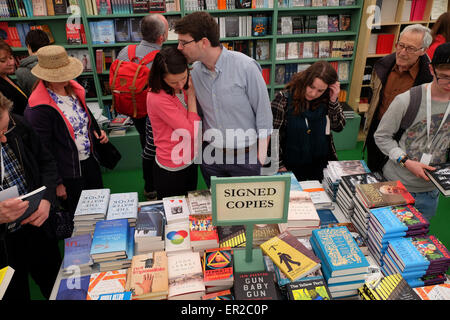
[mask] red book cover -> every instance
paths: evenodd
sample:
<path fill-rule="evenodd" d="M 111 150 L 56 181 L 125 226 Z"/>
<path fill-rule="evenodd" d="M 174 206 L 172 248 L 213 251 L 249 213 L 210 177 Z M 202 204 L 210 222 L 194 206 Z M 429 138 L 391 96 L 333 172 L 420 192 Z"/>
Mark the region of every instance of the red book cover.
<path fill-rule="evenodd" d="M 81 36 L 80 31 L 75 24 L 66 24 L 66 37 L 68 44 L 81 44 Z"/>
<path fill-rule="evenodd" d="M 387 54 L 391 53 L 394 40 L 395 36 L 394 34 L 379 34 L 377 39 L 376 54 Z"/>
<path fill-rule="evenodd" d="M 80 24 L 80 32 L 82 44 L 87 44 L 85 29 L 83 24 Z"/>
<path fill-rule="evenodd" d="M 209 240 L 216 240 L 218 244 L 218 236 L 216 227 L 212 223 L 212 215 L 189 215 L 190 231 L 190 238 L 191 242 Z"/>
<path fill-rule="evenodd" d="M 366 208 L 373 208 L 389 206 L 402 205 L 414 204 L 415 200 L 413 196 L 409 193 L 402 183 L 398 180 L 394 181 L 387 181 L 375 183 L 365 184 L 360 184 L 356 185 L 356 191 L 363 201 Z"/>
<path fill-rule="evenodd" d="M 262 75 L 267 85 L 271 84 L 270 83 L 270 68 L 263 68 L 262 71 Z"/>
<path fill-rule="evenodd" d="M 103 71 L 103 50 L 101 49 L 97 49 L 96 52 L 96 69 L 97 73 L 102 73 Z"/>
<path fill-rule="evenodd" d="M 413 4 L 415 1 L 415 5 L 414 7 L 411 11 L 411 21 L 422 21 L 423 19 L 424 14 L 427 2 L 426 0 L 413 0 Z"/>
<path fill-rule="evenodd" d="M 206 283 L 212 281 L 217 281 L 231 279 L 233 278 L 233 259 L 232 250 L 229 248 L 222 248 L 218 249 L 213 249 L 205 250 L 204 255 L 203 267 L 204 281 Z"/>

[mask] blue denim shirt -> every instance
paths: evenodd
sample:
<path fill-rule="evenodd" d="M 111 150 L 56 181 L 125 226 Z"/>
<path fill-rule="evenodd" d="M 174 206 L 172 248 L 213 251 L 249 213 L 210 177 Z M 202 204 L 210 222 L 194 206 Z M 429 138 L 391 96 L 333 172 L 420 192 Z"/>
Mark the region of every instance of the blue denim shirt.
<path fill-rule="evenodd" d="M 194 63 L 192 73 L 191 73 L 199 106 L 199 113 L 202 117 L 204 134 L 207 129 L 217 129 L 216 134 L 221 133 L 223 138 L 215 140 L 207 135 L 202 138 L 206 141 L 212 142 L 216 148 L 242 148 L 255 144 L 258 138 L 265 138 L 272 133 L 272 115 L 267 87 L 262 75 L 260 65 L 253 59 L 239 52 L 230 51 L 222 47 L 222 52 L 215 66 L 215 72 L 211 72 L 204 64 L 198 61 Z M 228 132 L 228 140 L 226 129 L 235 129 Z"/>

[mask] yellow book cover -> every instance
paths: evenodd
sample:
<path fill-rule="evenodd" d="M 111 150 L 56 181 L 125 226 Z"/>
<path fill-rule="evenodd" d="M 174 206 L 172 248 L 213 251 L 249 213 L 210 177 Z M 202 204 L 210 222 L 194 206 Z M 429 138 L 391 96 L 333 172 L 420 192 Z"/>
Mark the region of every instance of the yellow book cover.
<path fill-rule="evenodd" d="M 292 281 L 294 281 L 307 275 L 315 271 L 320 268 L 320 261 L 311 250 L 307 249 L 300 241 L 287 231 L 286 231 L 278 235 L 265 242 L 260 246 L 263 252 L 273 260 L 273 261 L 288 278 Z"/>
<path fill-rule="evenodd" d="M 2 299 L 5 293 L 12 278 L 15 271 L 12 267 L 8 266 L 1 269 L 0 270 L 0 300 Z"/>

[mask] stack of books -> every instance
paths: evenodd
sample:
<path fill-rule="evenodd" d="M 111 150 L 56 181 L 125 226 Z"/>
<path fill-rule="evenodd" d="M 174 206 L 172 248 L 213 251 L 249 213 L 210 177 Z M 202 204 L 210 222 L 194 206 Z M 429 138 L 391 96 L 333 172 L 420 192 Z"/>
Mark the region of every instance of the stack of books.
<path fill-rule="evenodd" d="M 127 268 L 131 266 L 131 261 L 134 251 L 134 228 L 130 228 L 127 219 L 117 219 L 115 220 L 105 220 L 97 222 L 92 241 L 90 255 L 94 263 L 98 263 L 100 266 L 100 271 L 107 269 L 112 270 L 119 267 Z"/>
<path fill-rule="evenodd" d="M 164 251 L 158 251 L 137 255 L 132 258 L 132 264 L 128 274 L 126 288 L 127 291 L 131 291 L 133 300 L 157 300 L 166 299 L 168 295 L 168 259 Z"/>
<path fill-rule="evenodd" d="M 106 220 L 123 219 L 123 218 L 128 219 L 129 224 L 131 227 L 135 227 L 137 218 L 138 206 L 138 192 L 127 192 L 125 193 L 117 193 L 111 194 L 108 206 L 108 210 Z"/>
<path fill-rule="evenodd" d="M 190 211 L 187 202 L 186 198 L 183 196 L 175 196 L 173 197 L 162 198 L 163 202 L 166 219 L 166 223 L 169 224 L 180 222 L 184 223 L 189 220 Z"/>
<path fill-rule="evenodd" d="M 215 249 L 209 249 L 204 251 L 203 258 L 203 274 L 204 278 L 203 281 L 206 288 L 206 292 L 214 292 L 221 291 L 229 289 L 233 286 L 234 281 L 233 270 L 233 254 L 231 248 L 217 248 Z"/>
<path fill-rule="evenodd" d="M 331 199 L 324 189 L 322 184 L 317 180 L 311 180 L 307 181 L 301 181 L 300 184 L 303 190 L 309 193 L 316 209 L 318 210 L 323 209 L 334 209 L 333 203 Z"/>
<path fill-rule="evenodd" d="M 191 215 L 212 215 L 212 203 L 211 194 L 210 190 L 206 189 L 204 190 L 189 191 L 187 197 L 187 201 Z"/>
<path fill-rule="evenodd" d="M 410 205 L 404 205 L 402 206 L 394 206 L 371 209 L 370 213 L 368 233 L 368 244 L 372 256 L 380 262 L 387 248 L 389 240 L 402 237 L 421 236 L 425 236 L 429 230 L 429 223 L 415 207 Z"/>
<path fill-rule="evenodd" d="M 414 288 L 413 289 L 419 296 L 422 300 L 450 300 L 450 283 L 443 283 L 445 284 L 432 285 Z"/>
<path fill-rule="evenodd" d="M 365 184 L 386 181 L 386 180 L 379 172 L 367 173 L 359 174 L 343 176 L 337 193 L 336 202 L 339 207 L 346 217 L 350 220 L 354 219 L 353 217 L 355 204 L 354 202 L 354 198 L 356 191 L 356 184 Z"/>
<path fill-rule="evenodd" d="M 169 283 L 168 300 L 200 300 L 203 295 L 205 294 L 206 290 L 203 280 L 203 274 L 200 256 L 198 252 L 187 252 L 168 256 L 168 275 Z"/>
<path fill-rule="evenodd" d="M 234 295 L 236 300 L 280 300 L 281 295 L 274 281 L 274 276 L 273 272 L 269 272 L 245 272 L 235 273 L 234 291 Z"/>
<path fill-rule="evenodd" d="M 415 200 L 398 179 L 397 181 L 388 181 L 366 184 L 358 184 L 356 187 L 356 191 L 354 199 L 355 207 L 354 218 L 353 220 L 358 227 L 362 236 L 366 239 L 368 238 L 368 234 L 370 214 L 371 209 L 380 207 L 404 205 L 414 204 Z"/>
<path fill-rule="evenodd" d="M 95 226 L 97 221 L 104 220 L 106 216 L 110 197 L 110 189 L 106 188 L 102 189 L 98 189 L 82 190 L 74 215 L 74 228 L 73 235 L 76 235 L 94 232 Z"/>
<path fill-rule="evenodd" d="M 323 170 L 324 178 L 322 182 L 323 186 L 330 196 L 333 201 L 336 201 L 337 194 L 342 177 L 348 175 L 361 174 L 371 172 L 364 160 L 346 160 L 344 161 L 329 161 L 327 167 Z"/>
<path fill-rule="evenodd" d="M 415 291 L 414 291 L 400 274 L 397 273 L 369 281 L 366 281 L 362 287 L 358 288 L 358 292 L 362 300 L 420 300 L 420 298 Z"/>
<path fill-rule="evenodd" d="M 212 215 L 189 215 L 189 227 L 190 243 L 193 251 L 203 251 L 207 249 L 218 248 L 219 246 L 219 240 L 217 232 L 217 228 L 212 224 Z"/>
<path fill-rule="evenodd" d="M 62 266 L 62 272 L 63 276 L 69 276 L 77 272 L 84 274 L 88 273 L 91 269 L 93 262 L 90 253 L 92 241 L 92 235 L 89 233 L 64 239 L 64 256 Z"/>
<path fill-rule="evenodd" d="M 168 257 L 173 255 L 177 255 L 183 253 L 192 252 L 192 250 L 189 232 L 190 229 L 189 224 L 189 219 L 184 222 L 172 223 L 165 226 L 165 237 L 164 235 L 165 242 L 165 250 Z"/>
<path fill-rule="evenodd" d="M 166 224 L 165 219 L 164 207 L 162 201 L 153 201 L 151 202 L 146 202 L 140 203 L 138 210 L 135 232 L 134 238 L 135 242 L 135 253 L 136 255 L 148 252 L 163 251 L 165 244 L 164 237 Z"/>
<path fill-rule="evenodd" d="M 303 191 L 297 191 L 293 190 L 295 191 L 290 191 L 290 194 L 287 223 L 282 227 L 287 230 L 293 235 L 298 237 L 305 236 L 310 236 L 313 230 L 320 227 L 320 219 L 315 206 L 312 200 L 309 192 Z"/>
<path fill-rule="evenodd" d="M 321 261 L 322 267 L 322 272 L 328 286 L 328 288 L 333 298 L 354 296 L 358 294 L 357 289 L 363 285 L 368 273 L 369 263 L 346 227 L 334 227 L 330 228 L 325 228 L 314 230 L 310 240 L 312 248 Z"/>

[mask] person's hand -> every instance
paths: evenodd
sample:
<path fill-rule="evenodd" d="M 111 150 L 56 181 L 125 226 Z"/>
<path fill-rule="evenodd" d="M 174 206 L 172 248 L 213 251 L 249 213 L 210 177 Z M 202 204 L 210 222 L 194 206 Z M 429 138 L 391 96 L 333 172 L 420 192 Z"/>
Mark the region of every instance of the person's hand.
<path fill-rule="evenodd" d="M 186 91 L 187 96 L 190 97 L 195 97 L 195 89 L 193 83 L 192 78 L 193 77 L 189 76 L 188 85 L 188 89 Z"/>
<path fill-rule="evenodd" d="M 29 205 L 29 201 L 22 201 L 21 199 L 15 198 L 11 198 L 13 199 L 8 199 L 0 202 L 0 224 L 12 222 L 24 214 Z"/>
<path fill-rule="evenodd" d="M 283 167 L 279 168 L 278 172 L 287 172 L 287 171 L 286 167 Z"/>
<path fill-rule="evenodd" d="M 428 165 L 426 165 L 420 162 L 408 159 L 405 163 L 405 168 L 406 168 L 413 174 L 417 177 L 421 178 L 427 181 L 429 181 L 428 177 L 425 173 L 425 169 L 428 170 L 433 171 L 436 169 L 435 168 Z"/>
<path fill-rule="evenodd" d="M 338 98 L 340 91 L 340 83 L 338 81 L 333 84 L 329 85 L 330 93 L 330 99 L 332 102 L 336 102 Z"/>
<path fill-rule="evenodd" d="M 59 184 L 56 188 L 56 193 L 57 197 L 62 198 L 64 200 L 68 199 L 67 198 L 67 194 L 65 186 L 63 184 Z"/>
<path fill-rule="evenodd" d="M 51 204 L 48 200 L 42 199 L 37 210 L 33 213 L 27 218 L 22 221 L 21 224 L 23 225 L 28 223 L 34 226 L 39 227 L 46 221 L 49 216 L 50 208 Z"/>
<path fill-rule="evenodd" d="M 96 138 L 100 140 L 100 143 L 104 144 L 108 142 L 109 141 L 108 137 L 103 129 L 102 131 L 101 129 L 101 133 L 100 137 L 96 131 L 94 131 L 94 135 L 95 137 Z"/>

